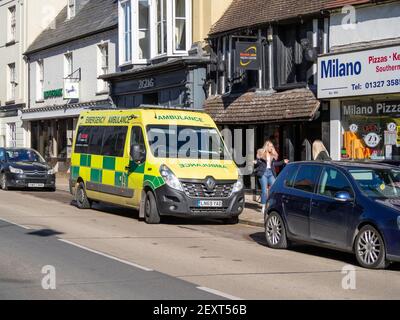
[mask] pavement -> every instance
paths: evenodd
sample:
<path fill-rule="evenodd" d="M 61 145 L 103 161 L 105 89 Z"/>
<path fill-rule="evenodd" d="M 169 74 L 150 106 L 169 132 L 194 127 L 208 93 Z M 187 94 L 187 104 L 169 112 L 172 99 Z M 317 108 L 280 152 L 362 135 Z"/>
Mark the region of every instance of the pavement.
<path fill-rule="evenodd" d="M 260 203 L 254 200 L 252 195 L 246 194 L 246 201 L 245 208 L 242 214 L 240 215 L 239 220 L 240 223 L 249 225 L 253 226 L 264 227 L 264 217 L 261 213 L 261 207 Z M 69 187 L 68 176 L 64 175 L 57 175 L 57 189 L 60 190 L 69 192 Z"/>

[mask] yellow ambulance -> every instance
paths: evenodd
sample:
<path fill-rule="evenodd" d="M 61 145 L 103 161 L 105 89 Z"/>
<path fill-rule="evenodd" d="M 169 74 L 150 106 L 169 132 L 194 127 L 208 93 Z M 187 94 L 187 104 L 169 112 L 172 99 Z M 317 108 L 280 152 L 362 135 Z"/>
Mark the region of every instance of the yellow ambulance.
<path fill-rule="evenodd" d="M 197 217 L 217 218 L 222 219 L 227 223 L 237 223 L 245 204 L 243 185 L 238 169 L 231 157 L 213 120 L 206 113 L 175 109 L 162 109 L 147 106 L 139 109 L 119 110 L 86 111 L 81 114 L 78 121 L 71 160 L 70 190 L 76 201 L 77 206 L 82 209 L 89 209 L 93 202 L 103 202 L 138 209 L 140 217 L 150 224 L 159 224 L 162 216 Z"/>

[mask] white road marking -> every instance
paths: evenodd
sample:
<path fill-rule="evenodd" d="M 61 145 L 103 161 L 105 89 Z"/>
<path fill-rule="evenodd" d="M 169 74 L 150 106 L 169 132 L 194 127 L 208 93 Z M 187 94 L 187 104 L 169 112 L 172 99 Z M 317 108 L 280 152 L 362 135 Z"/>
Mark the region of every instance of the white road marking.
<path fill-rule="evenodd" d="M 86 247 L 64 239 L 59 239 L 59 241 L 63 242 L 70 245 L 74 246 L 93 253 L 103 256 L 107 258 L 112 259 L 119 262 L 129 265 L 142 270 L 150 272 L 153 271 L 153 270 L 134 263 L 115 257 L 98 251 L 91 249 Z"/>
<path fill-rule="evenodd" d="M 1 220 L 7 223 L 20 227 L 26 230 L 30 230 L 32 229 L 28 227 L 23 225 L 18 224 L 14 222 L 12 222 L 3 218 L 0 218 L 0 220 Z"/>
<path fill-rule="evenodd" d="M 242 300 L 244 299 L 234 296 L 230 295 L 220 291 L 213 289 L 211 289 L 207 287 L 197 287 L 197 289 L 210 293 L 226 298 L 230 300 Z"/>

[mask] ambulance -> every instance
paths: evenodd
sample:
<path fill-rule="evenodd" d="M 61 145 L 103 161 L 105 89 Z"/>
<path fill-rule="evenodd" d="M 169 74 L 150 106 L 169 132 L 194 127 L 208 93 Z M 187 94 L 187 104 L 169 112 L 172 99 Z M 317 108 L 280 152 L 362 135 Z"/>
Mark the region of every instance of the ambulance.
<path fill-rule="evenodd" d="M 149 224 L 159 224 L 162 216 L 168 216 L 221 219 L 228 224 L 235 224 L 244 208 L 245 202 L 243 183 L 239 171 L 225 145 L 216 125 L 209 115 L 201 112 L 145 106 L 139 109 L 117 110 L 85 111 L 80 115 L 74 139 L 70 173 L 70 190 L 79 209 L 89 209 L 95 201 L 139 210 L 139 219 L 143 219 Z"/>

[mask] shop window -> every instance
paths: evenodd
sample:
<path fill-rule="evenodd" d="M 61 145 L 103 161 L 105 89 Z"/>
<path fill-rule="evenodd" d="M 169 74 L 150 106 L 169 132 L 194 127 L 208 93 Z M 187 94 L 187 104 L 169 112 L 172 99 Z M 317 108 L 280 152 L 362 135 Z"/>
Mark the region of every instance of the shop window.
<path fill-rule="evenodd" d="M 400 160 L 400 102 L 397 101 L 379 103 L 347 102 L 342 105 L 342 113 L 341 117 L 343 130 L 342 145 L 342 151 L 341 153 L 342 159 L 367 160 Z"/>

